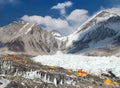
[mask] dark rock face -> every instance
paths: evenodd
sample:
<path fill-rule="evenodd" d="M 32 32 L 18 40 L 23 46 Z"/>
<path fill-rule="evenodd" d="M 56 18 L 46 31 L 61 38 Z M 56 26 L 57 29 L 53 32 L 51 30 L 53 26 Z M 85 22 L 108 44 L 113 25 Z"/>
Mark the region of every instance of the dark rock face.
<path fill-rule="evenodd" d="M 69 53 L 75 53 L 83 49 L 91 47 L 89 45 L 91 42 L 96 43 L 107 38 L 114 37 L 117 33 L 113 30 L 109 28 L 102 26 L 101 26 L 96 29 L 85 34 L 81 39 L 81 40 L 73 42 L 73 48 L 67 51 L 70 51 L 67 53 L 71 52 Z"/>
<path fill-rule="evenodd" d="M 24 43 L 22 40 L 18 39 L 14 40 L 16 41 L 12 41 L 9 43 L 7 43 L 8 50 L 16 52 L 25 52 Z"/>
<path fill-rule="evenodd" d="M 0 40 L 0 48 L 7 46 L 6 45 L 4 42 L 3 44 Z"/>

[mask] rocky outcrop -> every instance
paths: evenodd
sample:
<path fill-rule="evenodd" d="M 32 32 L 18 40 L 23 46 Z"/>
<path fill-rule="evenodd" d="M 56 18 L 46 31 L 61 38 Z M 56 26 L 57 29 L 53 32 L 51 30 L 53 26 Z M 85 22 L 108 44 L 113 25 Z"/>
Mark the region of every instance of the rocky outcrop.
<path fill-rule="evenodd" d="M 21 41 L 23 40 L 19 38 L 14 41 L 10 41 L 12 42 L 7 43 L 8 50 L 16 52 L 25 52 L 25 50 L 24 45 L 25 45 L 23 41 Z"/>

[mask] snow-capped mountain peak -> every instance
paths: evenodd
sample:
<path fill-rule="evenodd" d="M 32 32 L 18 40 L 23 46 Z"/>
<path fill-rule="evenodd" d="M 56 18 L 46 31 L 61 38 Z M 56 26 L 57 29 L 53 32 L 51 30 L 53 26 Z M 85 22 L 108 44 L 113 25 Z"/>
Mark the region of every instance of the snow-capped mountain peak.
<path fill-rule="evenodd" d="M 84 23 L 79 27 L 77 29 L 73 34 L 79 33 L 81 30 L 87 29 L 87 27 L 91 26 L 98 23 L 106 20 L 109 19 L 109 18 L 114 16 L 118 16 L 116 13 L 112 13 L 108 11 L 101 11 L 97 13 L 87 21 Z"/>
<path fill-rule="evenodd" d="M 107 11 L 101 11 L 96 14 L 90 19 L 84 23 L 79 27 L 78 28 L 76 31 L 68 36 L 68 41 L 66 45 L 68 48 L 68 53 L 76 53 L 80 52 L 80 53 L 88 51 L 94 49 L 108 46 L 108 45 L 112 46 L 115 41 L 116 43 L 116 40 L 113 40 L 118 37 L 120 33 L 120 16 L 115 13 Z"/>

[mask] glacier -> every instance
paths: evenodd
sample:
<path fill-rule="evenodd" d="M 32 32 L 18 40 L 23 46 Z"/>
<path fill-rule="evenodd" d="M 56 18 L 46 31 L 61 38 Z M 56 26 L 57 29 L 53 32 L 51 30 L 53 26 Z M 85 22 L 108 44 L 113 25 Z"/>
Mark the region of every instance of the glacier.
<path fill-rule="evenodd" d="M 62 67 L 66 69 L 71 69 L 75 71 L 79 70 L 80 69 L 81 69 L 87 72 L 92 75 L 98 75 L 103 73 L 108 74 L 108 71 L 112 71 L 117 77 L 120 77 L 120 57 L 110 56 L 111 57 L 107 57 L 103 56 L 105 57 L 88 56 L 76 55 L 69 54 L 65 54 L 59 53 L 61 54 L 51 55 L 40 55 L 32 58 L 30 58 L 36 62 L 40 62 L 41 64 L 46 65 L 57 66 Z"/>

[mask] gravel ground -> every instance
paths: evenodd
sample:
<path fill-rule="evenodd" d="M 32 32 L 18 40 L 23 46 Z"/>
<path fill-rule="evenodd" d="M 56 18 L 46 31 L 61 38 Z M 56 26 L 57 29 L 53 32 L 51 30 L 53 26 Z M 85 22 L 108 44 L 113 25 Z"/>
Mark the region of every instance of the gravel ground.
<path fill-rule="evenodd" d="M 16 62 L 13 56 L 10 57 L 13 59 L 6 60 L 2 58 L 1 60 L 0 58 L 0 80 L 5 79 L 9 81 L 6 86 L 5 88 L 120 88 L 120 86 L 119 82 L 120 82 L 119 78 L 114 78 L 110 76 L 103 74 L 105 75 L 100 78 L 96 76 L 89 75 L 89 74 L 85 77 L 80 77 L 76 76 L 76 72 L 67 72 L 69 71 L 65 69 L 60 67 L 55 67 L 51 68 L 50 66 L 41 65 L 40 63 L 33 62 L 33 61 L 26 58 L 15 57 L 17 58 Z M 108 78 L 112 80 L 115 80 L 119 83 L 116 85 L 106 85 L 104 82 L 105 78 Z M 0 88 L 6 82 L 4 81 L 0 81 Z"/>

